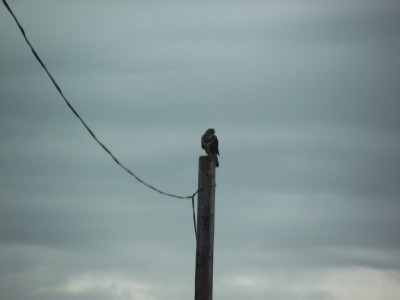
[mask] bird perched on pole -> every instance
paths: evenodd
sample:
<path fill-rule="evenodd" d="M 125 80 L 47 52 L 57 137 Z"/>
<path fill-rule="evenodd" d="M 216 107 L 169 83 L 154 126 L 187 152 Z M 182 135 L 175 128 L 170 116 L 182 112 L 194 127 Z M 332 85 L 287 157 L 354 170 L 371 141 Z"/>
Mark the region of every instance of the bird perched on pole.
<path fill-rule="evenodd" d="M 219 167 L 219 163 L 217 155 L 219 155 L 218 142 L 218 140 L 215 134 L 215 130 L 212 128 L 210 128 L 202 135 L 201 140 L 201 145 L 202 149 L 204 149 L 208 156 L 212 156 L 215 157 L 216 163 L 216 167 Z"/>

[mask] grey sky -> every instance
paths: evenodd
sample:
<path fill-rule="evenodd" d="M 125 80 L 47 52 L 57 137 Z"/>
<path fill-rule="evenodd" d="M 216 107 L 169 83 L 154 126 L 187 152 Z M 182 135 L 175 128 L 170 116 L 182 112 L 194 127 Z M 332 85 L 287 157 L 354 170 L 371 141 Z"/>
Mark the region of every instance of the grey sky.
<path fill-rule="evenodd" d="M 197 188 L 197 169 L 201 134 L 213 126 L 220 141 L 220 166 L 217 170 L 214 282 L 214 298 L 223 300 L 274 299 L 353 299 L 395 300 L 400 294 L 400 159 L 400 3 L 396 1 L 165 1 L 22 1 L 8 0 L 9 4 L 19 19 L 32 43 L 72 104 L 98 136 L 122 162 L 144 180 L 167 192 L 190 196 Z M 12 18 L 1 4 L 0 18 L 0 298 L 9 300 L 164 299 L 193 299 L 194 289 L 195 243 L 190 201 L 168 198 L 146 188 L 120 169 L 93 140 L 65 104 L 30 51 Z"/>

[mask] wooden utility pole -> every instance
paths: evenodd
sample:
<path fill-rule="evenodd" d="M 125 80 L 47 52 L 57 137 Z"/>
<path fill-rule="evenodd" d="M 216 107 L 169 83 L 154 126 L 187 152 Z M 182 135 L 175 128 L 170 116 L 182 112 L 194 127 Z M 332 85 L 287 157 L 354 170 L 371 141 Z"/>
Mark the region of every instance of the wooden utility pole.
<path fill-rule="evenodd" d="M 198 195 L 197 232 L 196 257 L 195 290 L 195 300 L 212 300 L 213 280 L 213 263 L 214 241 L 214 224 L 215 202 L 215 158 L 211 156 L 199 156 L 199 168 L 198 187 L 199 191 Z"/>

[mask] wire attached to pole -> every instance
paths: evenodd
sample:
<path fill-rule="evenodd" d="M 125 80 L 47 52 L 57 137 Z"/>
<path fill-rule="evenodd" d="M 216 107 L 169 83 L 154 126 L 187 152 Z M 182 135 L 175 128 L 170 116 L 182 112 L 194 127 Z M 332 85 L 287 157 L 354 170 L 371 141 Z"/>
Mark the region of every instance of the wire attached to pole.
<path fill-rule="evenodd" d="M 82 118 L 67 99 L 61 90 L 60 86 L 59 86 L 54 78 L 48 70 L 44 63 L 39 56 L 27 37 L 25 31 L 13 12 L 6 1 L 7 0 L 3 0 L 3 3 L 7 9 L 14 19 L 20 30 L 26 42 L 30 48 L 33 54 L 42 67 L 65 102 L 70 109 L 83 125 L 92 137 L 114 161 L 118 165 L 125 171 L 132 176 L 138 181 L 147 187 L 162 194 L 166 196 L 171 197 L 182 199 L 192 199 L 193 216 L 195 235 L 197 241 L 197 233 L 195 212 L 194 205 L 194 198 L 199 192 L 204 190 L 215 186 L 215 183 L 214 185 L 199 189 L 196 192 L 189 196 L 181 196 L 165 192 L 147 183 L 140 178 L 136 175 L 129 169 L 121 163 L 111 151 L 99 140 L 91 129 Z"/>
<path fill-rule="evenodd" d="M 193 194 L 192 201 L 193 216 L 194 228 L 196 240 L 196 242 L 198 237 L 197 234 L 196 218 L 195 213 L 194 198 L 194 196 Z"/>

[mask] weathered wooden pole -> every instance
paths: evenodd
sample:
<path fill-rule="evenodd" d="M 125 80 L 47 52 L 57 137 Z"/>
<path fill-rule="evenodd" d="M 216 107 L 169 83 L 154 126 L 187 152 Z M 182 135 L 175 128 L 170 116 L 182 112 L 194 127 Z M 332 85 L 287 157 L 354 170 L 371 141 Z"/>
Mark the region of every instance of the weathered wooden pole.
<path fill-rule="evenodd" d="M 196 257 L 195 288 L 195 300 L 212 300 L 213 280 L 213 263 L 214 241 L 214 224 L 215 202 L 215 158 L 211 156 L 199 156 L 199 168 L 198 187 L 199 191 L 198 195 L 197 232 Z"/>

